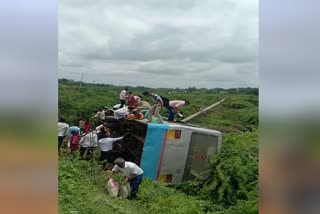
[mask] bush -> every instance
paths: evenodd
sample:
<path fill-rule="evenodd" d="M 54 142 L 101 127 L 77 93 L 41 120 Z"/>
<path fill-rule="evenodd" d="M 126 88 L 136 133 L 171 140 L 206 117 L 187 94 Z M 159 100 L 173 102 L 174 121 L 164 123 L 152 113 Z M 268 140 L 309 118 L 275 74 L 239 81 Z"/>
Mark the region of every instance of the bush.
<path fill-rule="evenodd" d="M 152 213 L 166 213 L 170 214 L 179 213 L 204 213 L 205 202 L 199 200 L 195 197 L 186 195 L 172 188 L 167 187 L 163 184 L 155 182 L 149 179 L 144 178 L 139 190 L 138 197 L 135 201 L 130 201 L 117 198 L 110 198 L 104 189 L 106 178 L 110 172 L 104 170 L 101 174 L 98 170 L 99 166 L 95 161 L 82 161 L 75 159 L 72 161 L 66 157 L 60 157 L 59 162 L 59 213 L 69 213 L 72 211 L 77 211 L 80 213 Z M 114 176 L 121 186 L 123 182 L 123 177 L 120 173 Z"/>
<path fill-rule="evenodd" d="M 252 200 L 252 195 L 257 197 L 258 169 L 258 131 L 251 132 L 253 133 L 248 132 L 241 135 L 233 134 L 224 135 L 221 153 L 213 157 L 212 161 L 213 167 L 212 173 L 213 175 L 210 180 L 205 183 L 204 187 L 201 191 L 205 198 L 209 198 L 215 204 L 220 204 L 226 208 L 232 206 L 234 206 L 242 201 Z"/>
<path fill-rule="evenodd" d="M 165 187 L 162 183 L 156 183 L 149 179 L 144 179 L 143 184 L 142 182 L 141 188 L 138 199 L 142 202 L 143 207 L 144 207 L 151 213 L 166 213 L 170 214 L 181 213 L 204 213 L 204 204 L 195 197 L 186 195 L 172 188 Z"/>
<path fill-rule="evenodd" d="M 249 108 L 253 106 L 253 104 L 244 100 L 232 100 L 225 102 L 223 105 L 223 106 L 234 109 L 240 109 Z"/>

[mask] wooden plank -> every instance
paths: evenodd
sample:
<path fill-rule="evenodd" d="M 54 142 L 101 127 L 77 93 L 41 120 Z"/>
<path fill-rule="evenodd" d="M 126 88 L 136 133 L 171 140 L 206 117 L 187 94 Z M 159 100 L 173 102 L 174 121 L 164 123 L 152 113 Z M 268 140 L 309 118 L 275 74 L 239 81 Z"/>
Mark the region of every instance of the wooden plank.
<path fill-rule="evenodd" d="M 216 106 L 222 103 L 227 98 L 225 98 L 221 100 L 220 101 L 209 106 L 201 111 L 198 112 L 180 121 L 185 122 L 186 122 L 196 117 L 205 112 L 206 112 Z"/>

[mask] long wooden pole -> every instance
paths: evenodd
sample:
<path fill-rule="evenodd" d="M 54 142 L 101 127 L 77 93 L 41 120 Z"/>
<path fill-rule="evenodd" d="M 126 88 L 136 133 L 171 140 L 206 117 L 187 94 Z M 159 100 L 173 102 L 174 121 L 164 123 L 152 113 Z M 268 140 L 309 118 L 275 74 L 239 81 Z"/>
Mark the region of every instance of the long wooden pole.
<path fill-rule="evenodd" d="M 185 122 L 186 122 L 194 118 L 207 111 L 223 102 L 225 102 L 223 101 L 227 98 L 225 98 L 220 101 L 209 106 L 201 111 L 198 112 L 180 121 Z"/>

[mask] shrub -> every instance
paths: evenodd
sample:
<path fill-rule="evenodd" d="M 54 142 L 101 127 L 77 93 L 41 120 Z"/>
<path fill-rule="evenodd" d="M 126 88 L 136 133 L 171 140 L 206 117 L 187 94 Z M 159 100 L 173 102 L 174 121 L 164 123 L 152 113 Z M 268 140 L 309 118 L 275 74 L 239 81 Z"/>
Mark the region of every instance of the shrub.
<path fill-rule="evenodd" d="M 142 202 L 143 207 L 144 207 L 151 213 L 166 213 L 170 214 L 181 213 L 204 213 L 204 204 L 195 197 L 191 196 L 188 196 L 183 193 L 176 190 L 172 188 L 165 187 L 162 183 L 156 183 L 149 179 L 144 179 L 143 183 L 142 183 L 139 195 L 138 200 Z"/>
<path fill-rule="evenodd" d="M 221 153 L 213 157 L 212 161 L 213 167 L 211 179 L 205 183 L 204 187 L 201 191 L 206 198 L 210 198 L 213 203 L 222 205 L 227 208 L 227 207 L 236 205 L 241 200 L 245 201 L 250 199 L 252 195 L 257 195 L 258 167 L 258 131 L 251 132 L 253 133 L 248 132 L 241 135 L 235 134 L 228 134 L 224 136 Z"/>
<path fill-rule="evenodd" d="M 230 100 L 226 102 L 223 105 L 226 107 L 234 109 L 240 109 L 249 108 L 253 106 L 253 104 L 244 100 Z"/>

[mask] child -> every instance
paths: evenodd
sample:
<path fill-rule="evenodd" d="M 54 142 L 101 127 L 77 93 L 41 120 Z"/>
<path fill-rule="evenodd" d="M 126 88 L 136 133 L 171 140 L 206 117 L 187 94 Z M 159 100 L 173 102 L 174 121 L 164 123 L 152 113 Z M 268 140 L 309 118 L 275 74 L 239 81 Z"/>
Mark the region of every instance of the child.
<path fill-rule="evenodd" d="M 79 149 L 79 144 L 80 146 L 79 142 L 81 137 L 79 133 L 79 131 L 72 131 L 71 133 L 72 135 L 70 139 L 69 138 L 69 142 L 68 145 L 71 152 L 71 156 L 73 157 L 74 156 L 74 152 Z"/>

